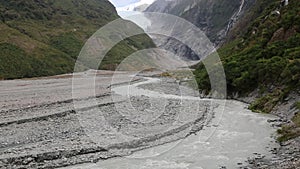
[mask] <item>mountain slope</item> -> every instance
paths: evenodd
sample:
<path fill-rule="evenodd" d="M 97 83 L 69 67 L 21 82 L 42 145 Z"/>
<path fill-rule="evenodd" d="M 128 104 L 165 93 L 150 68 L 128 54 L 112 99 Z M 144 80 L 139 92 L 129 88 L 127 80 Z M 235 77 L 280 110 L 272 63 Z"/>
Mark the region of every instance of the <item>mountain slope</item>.
<path fill-rule="evenodd" d="M 189 21 L 201 29 L 215 46 L 217 46 L 222 43 L 225 39 L 229 30 L 231 29 L 233 25 L 244 13 L 253 3 L 253 0 L 196 0 L 157 0 L 146 9 L 146 12 L 153 12 L 166 13 L 178 16 Z M 161 37 L 154 37 L 154 40 L 157 45 L 161 47 L 174 52 L 182 58 L 189 60 L 198 60 L 204 56 L 198 56 L 188 47 L 171 38 L 167 38 L 163 39 L 163 41 Z"/>
<path fill-rule="evenodd" d="M 141 12 L 147 9 L 155 0 L 141 0 L 139 1 L 123 7 L 118 7 L 117 10 L 120 11 L 137 11 Z"/>
<path fill-rule="evenodd" d="M 115 19 L 119 18 L 115 9 L 107 0 L 91 0 L 87 1 L 81 0 L 12 0 L 10 1 L 0 0 L 1 21 L 0 24 L 1 33 L 0 40 L 0 63 L 0 79 L 7 79 L 42 76 L 46 76 L 65 73 L 72 72 L 74 68 L 74 64 L 84 42 L 97 30 L 106 24 Z M 140 48 L 154 45 L 148 36 L 141 35 L 141 37 L 135 38 L 143 42 L 132 43 L 132 47 L 122 42 L 117 50 L 124 50 L 124 52 L 119 54 L 120 56 L 112 56 L 113 52 L 108 55 L 107 64 L 110 64 L 110 57 L 113 62 L 120 62 L 122 58 Z M 113 68 L 112 66 L 103 64 L 103 68 Z M 140 43 L 145 44 L 141 46 Z"/>
<path fill-rule="evenodd" d="M 282 6 L 276 1 L 269 0 L 267 1 L 257 1 L 256 3 L 240 22 L 236 24 L 235 28 L 231 32 L 230 40 L 218 50 L 220 56 L 226 73 L 229 95 L 250 96 L 255 97 L 250 107 L 252 110 L 265 113 L 276 112 L 279 105 L 291 103 L 290 111 L 285 111 L 278 114 L 278 115 L 290 120 L 298 111 L 295 105 L 299 104 L 300 86 L 300 1 L 292 0 L 288 6 Z M 195 75 L 197 76 L 199 87 L 206 90 L 210 89 L 210 85 L 207 73 L 203 65 L 197 65 Z M 299 132 L 288 131 L 291 133 L 286 133 L 281 140 L 298 136 L 300 136 Z M 295 116 L 296 120 L 294 125 L 299 127 L 299 116 Z"/>
<path fill-rule="evenodd" d="M 253 0 L 249 0 L 244 3 L 240 0 L 180 0 L 157 0 L 150 6 L 146 10 L 146 12 L 155 12 L 166 13 L 178 16 L 183 18 L 189 21 L 197 26 L 204 31 L 213 43 L 220 43 L 223 39 L 228 25 L 231 21 L 232 17 L 239 13 L 240 16 L 244 11 L 244 10 L 248 9 L 251 4 L 253 4 Z M 241 11 L 239 12 L 240 7 L 241 7 Z"/>
<path fill-rule="evenodd" d="M 300 1 L 296 0 L 290 0 L 287 6 L 280 4 L 280 2 L 272 0 L 257 0 L 255 4 L 234 27 L 229 34 L 227 42 L 218 51 L 220 56 L 225 70 L 229 97 L 241 100 L 250 103 L 249 108 L 256 112 L 265 113 L 271 113 L 278 116 L 279 120 L 275 120 L 275 126 L 281 127 L 278 131 L 278 141 L 281 142 L 281 147 L 273 152 L 278 156 L 278 160 L 265 161 L 263 160 L 252 163 L 256 169 L 255 164 L 265 165 L 269 168 L 279 169 L 298 168 L 300 163 L 299 155 L 300 135 Z M 201 64 L 195 66 L 195 74 L 200 90 L 210 91 L 210 83 L 208 75 L 204 66 Z"/>

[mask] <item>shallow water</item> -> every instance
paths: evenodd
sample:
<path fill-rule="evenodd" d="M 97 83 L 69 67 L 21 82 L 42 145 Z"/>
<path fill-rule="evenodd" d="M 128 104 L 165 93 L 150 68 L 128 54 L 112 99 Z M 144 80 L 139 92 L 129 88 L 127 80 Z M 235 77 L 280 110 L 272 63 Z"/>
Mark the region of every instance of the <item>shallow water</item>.
<path fill-rule="evenodd" d="M 237 101 L 227 101 L 224 107 L 220 106 L 217 108 L 219 113 L 215 114 L 215 118 L 201 131 L 197 135 L 193 135 L 183 140 L 144 150 L 137 152 L 128 157 L 111 159 L 106 161 L 101 161 L 95 164 L 86 164 L 68 167 L 74 169 L 92 168 L 99 169 L 203 169 L 212 169 L 224 166 L 228 168 L 239 168 L 238 163 L 245 163 L 248 157 L 253 157 L 255 152 L 269 157 L 273 156 L 269 151 L 270 148 L 278 147 L 271 135 L 275 133 L 275 129 L 271 127 L 267 120 L 276 118 L 274 116 L 258 114 L 252 112 L 246 109 L 247 105 Z M 181 98 L 183 97 L 172 95 L 167 95 L 160 93 L 138 88 L 138 85 L 149 83 L 156 83 L 160 80 L 150 78 L 148 81 L 128 86 L 119 86 L 112 90 L 118 94 L 127 95 L 129 90 L 132 95 L 143 95 L 151 97 L 161 97 L 187 99 L 195 100 L 200 98 L 193 97 Z"/>

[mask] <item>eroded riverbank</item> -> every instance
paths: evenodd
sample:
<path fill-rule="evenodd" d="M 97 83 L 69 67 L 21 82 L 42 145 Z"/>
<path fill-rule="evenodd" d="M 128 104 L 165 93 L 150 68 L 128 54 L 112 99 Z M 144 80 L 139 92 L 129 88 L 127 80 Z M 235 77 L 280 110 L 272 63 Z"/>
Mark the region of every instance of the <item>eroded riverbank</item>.
<path fill-rule="evenodd" d="M 180 95 L 175 87 L 170 88 L 171 83 L 165 84 L 159 79 L 149 78 L 141 81 L 136 77 L 133 83 L 129 83 L 132 78 L 130 73 L 122 73 L 113 83 L 119 85 L 112 85 L 112 72 L 99 72 L 95 81 L 97 82 L 96 93 L 89 92 L 89 84 L 84 83 L 85 77 L 96 75 L 92 71 L 76 75 L 83 80 L 78 92 L 83 94 L 81 98 L 76 98 L 76 107 L 69 92 L 72 90 L 72 80 L 68 77 L 59 77 L 31 80 L 5 81 L 1 83 L 1 87 L 10 86 L 1 92 L 3 102 L 7 103 L 1 110 L 0 168 L 51 168 L 72 166 L 68 168 L 103 168 L 107 169 L 128 168 L 168 168 L 212 168 L 225 166 L 230 167 L 245 165 L 247 157 L 260 155 L 272 158 L 268 150 L 276 145 L 270 136 L 274 131 L 266 121 L 274 117 L 256 114 L 247 110 L 245 104 L 239 102 L 205 99 L 196 97 L 187 90 L 187 95 Z M 157 90 L 151 90 L 158 82 L 161 88 Z M 76 165 L 77 164 L 93 162 L 100 162 L 92 164 Z M 95 93 L 97 102 L 92 101 Z M 10 91 L 14 91 L 13 95 L 9 95 Z M 186 88 L 178 87 L 185 90 Z"/>

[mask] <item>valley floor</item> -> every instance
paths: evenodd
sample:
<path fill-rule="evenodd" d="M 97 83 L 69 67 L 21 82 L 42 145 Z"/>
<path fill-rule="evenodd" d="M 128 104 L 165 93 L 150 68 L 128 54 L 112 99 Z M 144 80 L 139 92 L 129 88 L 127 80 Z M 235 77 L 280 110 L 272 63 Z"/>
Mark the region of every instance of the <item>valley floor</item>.
<path fill-rule="evenodd" d="M 88 164 L 76 166 L 70 168 L 90 168 L 99 165 L 107 169 L 115 169 L 129 165 L 127 168 L 160 168 L 157 166 L 175 166 L 172 168 L 192 168 L 239 167 L 247 165 L 247 157 L 261 158 L 265 156 L 269 158 L 277 158 L 269 152 L 277 146 L 271 135 L 276 132 L 267 121 L 275 117 L 251 113 L 246 109 L 247 105 L 236 101 L 201 99 L 191 90 L 184 86 L 179 86 L 173 79 L 143 78 L 125 72 L 89 71 L 82 73 L 75 74 L 78 83 L 76 88 L 72 87 L 72 75 L 65 75 L 46 78 L 5 81 L 0 82 L 1 92 L 0 103 L 0 168 L 52 168 L 63 167 L 99 161 L 97 164 Z M 95 75 L 94 86 L 86 82 Z M 133 158 L 120 158 L 129 155 Z"/>

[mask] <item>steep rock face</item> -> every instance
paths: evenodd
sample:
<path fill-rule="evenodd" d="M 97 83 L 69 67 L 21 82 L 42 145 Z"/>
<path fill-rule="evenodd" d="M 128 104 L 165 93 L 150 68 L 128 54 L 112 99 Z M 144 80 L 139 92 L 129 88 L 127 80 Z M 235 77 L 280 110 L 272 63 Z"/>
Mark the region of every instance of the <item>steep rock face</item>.
<path fill-rule="evenodd" d="M 155 35 L 151 35 L 151 37 L 155 44 L 159 47 L 166 50 L 171 52 L 175 54 L 176 56 L 185 61 L 197 61 L 201 59 L 201 56 L 198 56 L 191 48 L 179 41 L 175 39 L 163 36 Z"/>
<path fill-rule="evenodd" d="M 120 7 L 117 8 L 118 11 L 135 11 L 142 12 L 146 10 L 155 0 L 140 0 L 135 3 L 130 4 L 126 6 Z"/>
<path fill-rule="evenodd" d="M 223 42 L 227 35 L 229 31 L 238 19 L 254 2 L 254 0 L 157 0 L 151 5 L 146 9 L 146 12 L 153 12 L 166 13 L 178 16 L 184 18 L 198 27 L 203 31 L 211 41 L 213 43 L 217 46 Z M 188 50 L 187 51 L 188 47 L 182 47 L 183 44 L 178 44 L 178 42 L 174 42 L 169 38 L 164 40 L 165 42 L 155 40 L 156 44 L 168 50 L 175 51 L 176 49 L 178 55 L 185 59 L 198 59 L 205 56 L 194 56 L 192 51 Z M 153 39 L 159 39 L 158 37 Z"/>
<path fill-rule="evenodd" d="M 106 24 L 114 20 L 119 18 L 113 5 L 107 0 L 63 0 L 12 0 L 8 1 L 2 0 L 0 2 L 0 79 L 7 79 L 22 78 L 42 76 L 47 76 L 72 72 L 74 69 L 74 65 L 78 55 L 83 45 L 90 36 L 97 30 Z M 143 47 L 154 45 L 148 36 L 142 35 L 145 38 L 137 38 L 140 42 L 131 41 L 130 46 L 125 43 L 119 45 L 119 49 L 112 51 L 102 68 L 113 68 L 112 63 L 114 65 L 127 55 Z"/>
<path fill-rule="evenodd" d="M 134 11 L 138 11 L 141 12 L 146 10 L 149 6 L 149 4 L 144 4 L 139 6 L 138 6 L 134 8 Z"/>

